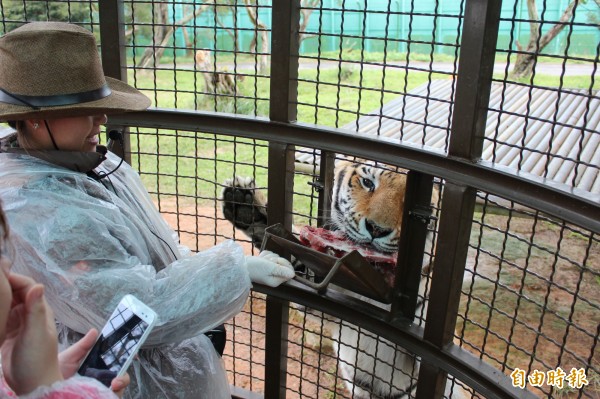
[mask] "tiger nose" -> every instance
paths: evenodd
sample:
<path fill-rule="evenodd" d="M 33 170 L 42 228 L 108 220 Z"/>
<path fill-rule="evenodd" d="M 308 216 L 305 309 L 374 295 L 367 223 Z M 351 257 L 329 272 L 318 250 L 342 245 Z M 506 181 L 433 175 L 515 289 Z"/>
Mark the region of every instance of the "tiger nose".
<path fill-rule="evenodd" d="M 372 221 L 366 218 L 365 222 L 366 228 L 368 232 L 369 232 L 373 239 L 379 238 L 387 235 L 391 233 L 393 229 L 390 229 L 382 228 Z"/>

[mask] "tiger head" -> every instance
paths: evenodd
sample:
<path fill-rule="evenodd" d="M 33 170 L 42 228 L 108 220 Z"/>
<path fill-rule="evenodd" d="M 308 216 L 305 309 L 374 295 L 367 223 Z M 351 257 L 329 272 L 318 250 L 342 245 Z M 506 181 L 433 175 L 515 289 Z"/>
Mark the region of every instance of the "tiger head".
<path fill-rule="evenodd" d="M 377 250 L 384 253 L 392 253 L 397 251 L 402 221 L 406 180 L 406 175 L 392 170 L 360 163 L 344 161 L 339 161 L 336 166 L 331 208 L 331 222 L 332 228 L 342 231 L 353 241 L 359 244 L 366 244 L 371 245 Z"/>

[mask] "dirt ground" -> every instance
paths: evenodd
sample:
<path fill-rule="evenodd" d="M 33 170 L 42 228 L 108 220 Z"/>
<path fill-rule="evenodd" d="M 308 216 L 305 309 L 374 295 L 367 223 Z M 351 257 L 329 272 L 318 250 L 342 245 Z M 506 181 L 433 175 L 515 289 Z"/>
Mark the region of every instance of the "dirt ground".
<path fill-rule="evenodd" d="M 559 364 L 563 370 L 584 367 L 590 362 L 597 370 L 600 365 L 598 350 L 590 353 L 600 320 L 600 246 L 597 239 L 582 235 L 575 230 L 524 218 L 508 220 L 506 216 L 486 215 L 480 225 L 474 224 L 460 309 L 455 342 L 496 367 L 508 373 L 514 368 L 549 371 Z M 339 366 L 327 337 L 321 334 L 321 326 L 308 321 L 297 310 L 290 310 L 287 398 L 351 398 L 338 373 Z M 231 383 L 237 387 L 261 393 L 264 388 L 264 325 L 265 303 L 263 295 L 254 293 L 243 311 L 228 326 L 228 342 L 224 359 Z M 245 236 L 232 228 L 213 207 L 178 206 L 162 202 L 161 210 L 172 227 L 181 231 L 181 242 L 197 250 L 204 249 L 233 236 L 239 241 L 246 240 Z M 600 398 L 600 377 L 590 369 L 583 397 Z M 579 391 L 567 387 L 551 391 L 554 397 L 578 397 Z M 550 389 L 546 386 L 537 391 L 540 397 L 548 397 Z M 253 251 L 249 242 L 241 242 L 249 255 Z M 506 363 L 510 369 L 502 369 Z"/>

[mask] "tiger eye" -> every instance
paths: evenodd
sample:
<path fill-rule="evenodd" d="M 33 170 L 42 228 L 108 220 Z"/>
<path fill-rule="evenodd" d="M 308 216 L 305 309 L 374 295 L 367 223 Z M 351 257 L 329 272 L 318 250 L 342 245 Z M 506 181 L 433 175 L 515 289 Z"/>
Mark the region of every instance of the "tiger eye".
<path fill-rule="evenodd" d="M 373 190 L 375 186 L 372 180 L 363 177 L 362 179 L 362 183 L 365 188 L 371 191 Z"/>

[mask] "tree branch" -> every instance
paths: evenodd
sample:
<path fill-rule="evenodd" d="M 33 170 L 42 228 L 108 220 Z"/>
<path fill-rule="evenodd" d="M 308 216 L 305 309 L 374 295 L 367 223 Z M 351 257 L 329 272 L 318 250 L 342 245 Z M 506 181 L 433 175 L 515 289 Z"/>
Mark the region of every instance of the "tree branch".
<path fill-rule="evenodd" d="M 560 33 L 565 27 L 567 23 L 572 19 L 573 13 L 574 8 L 578 6 L 581 0 L 573 0 L 565 10 L 562 15 L 558 23 L 553 26 L 548 32 L 541 37 L 539 46 L 540 50 L 542 49 Z"/>
<path fill-rule="evenodd" d="M 530 38 L 529 43 L 533 42 L 531 41 L 537 42 L 539 35 L 539 16 L 535 0 L 527 0 L 527 4 L 529 20 L 530 28 Z"/>
<path fill-rule="evenodd" d="M 139 66 L 142 68 L 146 68 L 152 59 L 151 54 L 154 53 L 157 64 L 164 52 L 164 48 L 177 28 L 184 25 L 202 13 L 210 6 L 215 3 L 206 3 L 195 9 L 193 13 L 185 16 L 181 19 L 159 33 L 155 35 L 154 45 L 147 48 L 140 62 Z M 156 44 L 159 40 L 160 42 L 158 46 Z"/>
<path fill-rule="evenodd" d="M 310 17 L 316 7 L 320 5 L 321 0 L 302 0 L 301 17 L 301 23 L 299 28 L 299 32 L 305 32 L 310 19 Z M 312 34 L 301 33 L 299 39 L 300 43 L 307 38 L 316 35 Z"/>
<path fill-rule="evenodd" d="M 516 45 L 519 51 L 511 75 L 516 78 L 523 78 L 532 74 L 534 62 L 539 53 L 561 32 L 573 17 L 573 11 L 578 5 L 582 3 L 582 0 L 574 0 L 568 5 L 557 23 L 543 35 L 539 37 L 539 18 L 535 4 L 535 0 L 527 0 L 530 22 L 530 27 L 531 35 L 526 49 L 525 50 L 517 40 Z M 600 0 L 594 0 L 598 3 Z"/>

